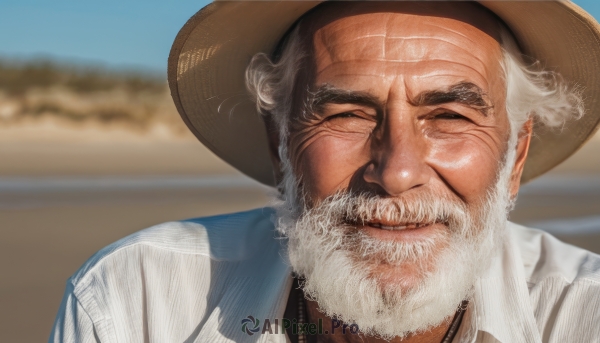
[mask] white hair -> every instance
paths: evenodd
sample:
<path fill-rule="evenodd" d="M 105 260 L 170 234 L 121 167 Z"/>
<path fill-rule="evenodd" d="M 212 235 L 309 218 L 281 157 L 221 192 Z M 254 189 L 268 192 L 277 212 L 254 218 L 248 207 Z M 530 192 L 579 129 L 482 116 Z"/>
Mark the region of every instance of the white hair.
<path fill-rule="evenodd" d="M 538 62 L 527 65 L 512 35 L 505 28 L 501 33 L 503 59 L 501 64 L 503 68 L 506 87 L 506 109 L 511 126 L 511 133 L 514 135 L 520 131 L 524 123 L 531 118 L 538 123 L 551 128 L 562 128 L 567 121 L 579 119 L 584 115 L 584 107 L 580 88 L 576 85 L 570 87 L 559 73 L 541 68 Z"/>

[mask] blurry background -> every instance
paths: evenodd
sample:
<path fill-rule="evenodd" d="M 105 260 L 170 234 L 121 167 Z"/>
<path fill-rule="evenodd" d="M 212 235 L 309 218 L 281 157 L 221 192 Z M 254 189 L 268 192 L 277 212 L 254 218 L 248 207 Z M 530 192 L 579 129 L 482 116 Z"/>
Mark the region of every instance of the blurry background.
<path fill-rule="evenodd" d="M 124 236 L 160 222 L 248 209 L 268 204 L 270 190 L 243 176 L 210 153 L 190 134 L 176 112 L 166 86 L 166 61 L 173 38 L 188 18 L 206 4 L 207 0 L 170 2 L 153 0 L 85 2 L 70 0 L 1 0 L 0 5 L 0 342 L 41 342 L 47 339 L 68 277 L 98 249 Z M 523 188 L 511 220 L 547 230 L 569 242 L 600 253 L 600 136 L 596 136 L 574 156 L 553 171 Z M 600 17 L 600 2 L 579 0 L 579 4 L 596 17 Z"/>

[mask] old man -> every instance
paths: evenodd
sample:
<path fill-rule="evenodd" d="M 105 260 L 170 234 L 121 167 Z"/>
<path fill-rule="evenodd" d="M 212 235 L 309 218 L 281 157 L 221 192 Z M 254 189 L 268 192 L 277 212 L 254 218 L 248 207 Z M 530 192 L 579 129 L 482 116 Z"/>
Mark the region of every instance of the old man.
<path fill-rule="evenodd" d="M 574 152 L 595 131 L 599 118 L 600 25 L 571 2 L 324 2 L 216 2 L 203 9 L 186 24 L 175 41 L 169 61 L 169 80 L 176 106 L 189 127 L 207 147 L 240 170 L 263 183 L 279 186 L 279 202 L 272 208 L 164 224 L 140 232 L 107 247 L 90 259 L 69 281 L 50 342 L 499 342 L 596 342 L 600 340 L 600 256 L 560 242 L 546 233 L 507 222 L 521 183 L 545 172 Z"/>

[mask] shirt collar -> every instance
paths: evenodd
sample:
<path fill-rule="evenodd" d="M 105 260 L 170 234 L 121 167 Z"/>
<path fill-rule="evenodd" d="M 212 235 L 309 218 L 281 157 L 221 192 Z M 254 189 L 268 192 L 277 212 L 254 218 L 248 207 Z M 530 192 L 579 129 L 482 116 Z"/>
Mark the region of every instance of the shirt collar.
<path fill-rule="evenodd" d="M 282 318 L 292 284 L 291 269 L 285 253 L 285 242 L 275 230 L 271 217 L 273 211 L 269 209 L 262 209 L 247 213 L 243 218 L 229 218 L 224 224 L 215 217 L 214 221 L 221 224 L 208 233 L 208 240 L 215 243 L 210 246 L 211 259 L 210 282 L 215 288 L 207 302 L 212 303 L 194 343 L 257 342 L 286 343 L 286 335 L 281 333 L 280 328 L 278 334 L 262 334 L 266 319 L 272 320 L 272 331 L 274 327 L 274 319 Z M 252 335 L 242 330 L 243 320 L 249 321 L 248 325 L 253 329 L 258 328 L 258 332 L 251 331 Z M 217 284 L 218 279 L 226 281 Z"/>
<path fill-rule="evenodd" d="M 534 316 L 533 309 L 529 295 L 522 259 L 509 222 L 506 230 L 501 251 L 493 258 L 490 268 L 475 284 L 473 298 L 464 318 L 455 342 L 474 342 L 479 336 L 490 335 L 498 342 L 504 343 L 533 342 L 542 342 Z"/>

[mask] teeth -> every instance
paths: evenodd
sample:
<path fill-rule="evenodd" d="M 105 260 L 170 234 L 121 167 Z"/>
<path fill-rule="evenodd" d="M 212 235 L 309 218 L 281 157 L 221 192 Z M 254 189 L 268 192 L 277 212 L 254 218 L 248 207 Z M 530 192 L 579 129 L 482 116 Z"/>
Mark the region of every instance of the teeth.
<path fill-rule="evenodd" d="M 409 227 L 407 226 L 381 226 L 381 224 L 379 228 L 386 230 L 403 230 Z"/>
<path fill-rule="evenodd" d="M 408 225 L 389 226 L 383 225 L 380 223 L 370 223 L 369 226 L 385 230 L 391 230 L 389 231 L 396 230 L 415 229 L 429 225 L 429 223 L 408 224 Z"/>

